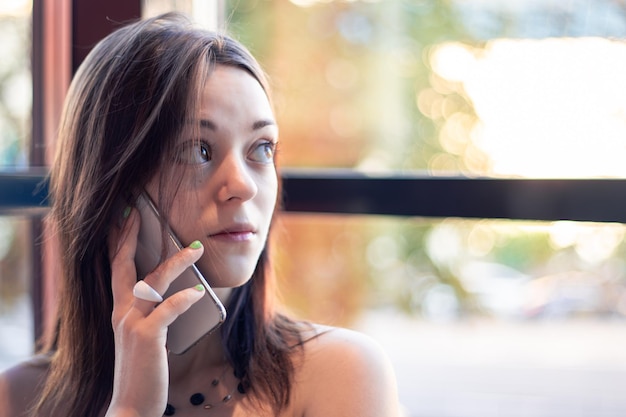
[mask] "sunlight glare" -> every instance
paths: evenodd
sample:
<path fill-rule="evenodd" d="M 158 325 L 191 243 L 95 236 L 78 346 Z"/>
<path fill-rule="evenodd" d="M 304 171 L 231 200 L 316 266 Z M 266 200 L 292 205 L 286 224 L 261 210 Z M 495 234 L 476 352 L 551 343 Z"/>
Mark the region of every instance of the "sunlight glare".
<path fill-rule="evenodd" d="M 2 0 L 0 3 L 0 16 L 27 16 L 30 12 L 32 8 L 32 0 Z"/>
<path fill-rule="evenodd" d="M 626 130 L 626 61 L 626 42 L 597 38 L 551 38 L 540 40 L 524 40 L 500 39 L 488 42 L 485 48 L 474 48 L 458 43 L 445 43 L 436 47 L 430 54 L 431 65 L 436 74 L 452 83 L 460 82 L 466 95 L 472 103 L 478 119 L 469 135 L 474 145 L 490 156 L 492 172 L 482 174 L 547 178 L 626 177 L 626 142 L 624 138 Z M 426 108 L 426 104 L 422 102 L 419 109 Z"/>

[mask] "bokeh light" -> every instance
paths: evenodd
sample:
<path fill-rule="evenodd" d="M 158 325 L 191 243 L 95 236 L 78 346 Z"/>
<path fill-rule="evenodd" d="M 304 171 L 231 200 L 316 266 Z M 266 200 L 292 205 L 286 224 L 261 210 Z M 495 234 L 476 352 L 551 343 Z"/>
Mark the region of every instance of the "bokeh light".
<path fill-rule="evenodd" d="M 434 47 L 430 54 L 430 64 L 437 75 L 450 83 L 451 88 L 465 96 L 472 104 L 472 112 L 445 111 L 448 96 L 431 89 L 419 92 L 417 104 L 421 112 L 432 119 L 445 118 L 439 137 L 442 147 L 448 152 L 461 155 L 466 161 L 466 166 L 475 166 L 470 162 L 471 152 L 465 157 L 464 150 L 477 148 L 489 158 L 488 171 L 473 173 L 485 175 L 551 178 L 582 177 L 626 177 L 626 165 L 623 161 L 626 150 L 624 135 L 626 128 L 626 96 L 617 92 L 626 90 L 626 42 L 601 38 L 551 38 L 542 40 L 498 39 L 489 41 L 485 47 L 473 47 L 457 42 L 444 43 Z M 475 117 L 473 124 L 467 117 Z"/>

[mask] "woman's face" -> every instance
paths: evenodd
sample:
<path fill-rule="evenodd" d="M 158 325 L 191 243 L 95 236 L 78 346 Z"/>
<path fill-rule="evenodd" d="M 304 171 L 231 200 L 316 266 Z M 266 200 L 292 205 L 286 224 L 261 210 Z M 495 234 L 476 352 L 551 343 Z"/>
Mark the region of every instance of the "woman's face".
<path fill-rule="evenodd" d="M 274 160 L 278 131 L 268 98 L 257 80 L 243 70 L 226 66 L 218 66 L 211 74 L 203 90 L 198 120 L 192 120 L 200 137 L 181 136 L 178 143 L 177 161 L 174 165 L 174 175 L 182 174 L 182 181 L 173 202 L 170 218 L 171 227 L 184 245 L 198 239 L 205 247 L 204 255 L 196 264 L 212 287 L 234 287 L 244 284 L 251 276 L 266 242 L 269 228 L 277 197 L 277 177 Z M 158 186 L 156 176 L 147 187 L 150 194 L 156 198 Z"/>

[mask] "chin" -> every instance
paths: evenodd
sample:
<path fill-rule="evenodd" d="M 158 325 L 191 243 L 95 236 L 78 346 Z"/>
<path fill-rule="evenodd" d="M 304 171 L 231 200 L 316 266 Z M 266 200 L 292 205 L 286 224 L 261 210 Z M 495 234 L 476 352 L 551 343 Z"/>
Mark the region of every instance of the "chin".
<path fill-rule="evenodd" d="M 256 266 L 242 265 L 238 263 L 232 265 L 221 265 L 224 267 L 217 270 L 213 264 L 211 268 L 201 264 L 196 264 L 208 283 L 213 288 L 234 288 L 239 287 L 247 283 L 251 278 L 254 272 Z"/>

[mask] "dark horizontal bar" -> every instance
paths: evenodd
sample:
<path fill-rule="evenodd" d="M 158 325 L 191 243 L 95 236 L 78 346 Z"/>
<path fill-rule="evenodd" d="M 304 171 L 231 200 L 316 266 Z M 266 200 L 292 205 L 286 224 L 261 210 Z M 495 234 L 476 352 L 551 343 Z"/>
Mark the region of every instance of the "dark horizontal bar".
<path fill-rule="evenodd" d="M 510 219 L 551 221 L 562 220 L 626 223 L 626 180 L 618 179 L 514 179 L 439 177 L 412 175 L 369 175 L 351 171 L 289 171 L 284 171 L 285 210 L 295 212 L 369 214 L 406 216 Z"/>
<path fill-rule="evenodd" d="M 626 180 L 618 179 L 514 179 L 439 177 L 403 174 L 399 175 L 369 175 L 349 170 L 309 170 L 287 169 L 283 171 L 284 210 L 291 212 L 353 214 L 434 217 L 482 218 L 550 221 L 561 220 L 626 223 Z M 32 215 L 46 211 L 47 184 L 44 171 L 31 170 L 26 172 L 0 173 L 0 214 Z"/>
<path fill-rule="evenodd" d="M 31 169 L 26 171 L 0 172 L 0 215 L 33 215 L 42 214 L 46 212 L 48 208 L 47 198 L 48 192 L 48 187 L 46 179 L 46 171 L 43 169 Z"/>

